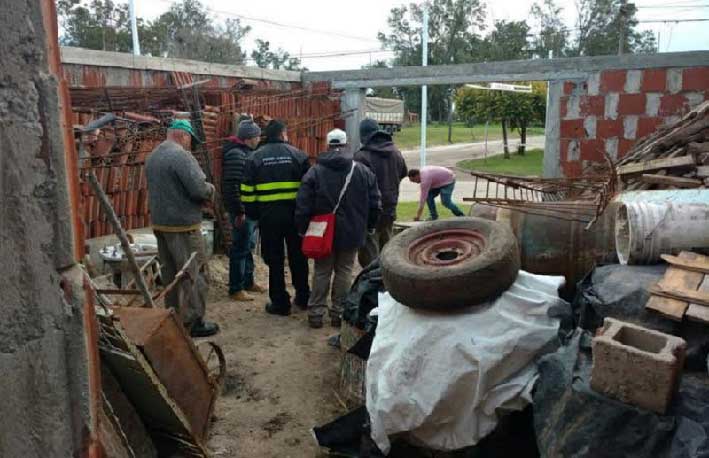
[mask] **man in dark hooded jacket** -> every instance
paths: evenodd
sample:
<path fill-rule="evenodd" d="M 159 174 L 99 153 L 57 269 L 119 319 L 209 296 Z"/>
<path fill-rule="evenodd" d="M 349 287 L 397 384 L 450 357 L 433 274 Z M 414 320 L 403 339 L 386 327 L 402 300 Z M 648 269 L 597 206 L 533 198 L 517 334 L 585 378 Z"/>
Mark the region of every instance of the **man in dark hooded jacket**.
<path fill-rule="evenodd" d="M 264 288 L 254 282 L 254 264 L 252 252 L 256 221 L 246 217 L 244 205 L 241 200 L 240 186 L 244 180 L 244 172 L 247 161 L 260 141 L 261 129 L 249 116 L 243 116 L 238 125 L 237 135 L 229 137 L 224 145 L 223 164 L 222 168 L 223 174 L 222 188 L 224 202 L 231 219 L 232 231 L 231 249 L 229 255 L 229 295 L 231 299 L 238 301 L 250 301 L 254 299 L 247 291 L 260 293 L 265 292 Z"/>
<path fill-rule="evenodd" d="M 346 133 L 340 129 L 336 129 L 327 134 L 329 150 L 319 155 L 316 165 L 310 169 L 304 177 L 296 199 L 295 223 L 300 234 L 306 234 L 311 217 L 333 212 L 350 173 L 350 180 L 335 213 L 335 228 L 332 253 L 324 258 L 316 259 L 312 289 L 308 305 L 308 317 L 309 325 L 314 328 L 322 327 L 324 314 L 327 309 L 327 297 L 332 283 L 331 307 L 329 311 L 332 327 L 339 327 L 341 323 L 342 302 L 351 285 L 351 276 L 357 252 L 365 244 L 365 235 L 375 229 L 381 208 L 380 197 L 375 176 L 369 169 L 353 161 L 352 155 L 346 145 Z"/>
<path fill-rule="evenodd" d="M 355 153 L 354 160 L 367 166 L 376 176 L 381 197 L 382 205 L 382 211 L 376 228 L 373 234 L 368 234 L 365 245 L 360 249 L 358 258 L 361 266 L 365 267 L 378 257 L 380 251 L 392 236 L 393 224 L 396 218 L 396 208 L 398 204 L 400 181 L 407 176 L 407 166 L 401 153 L 394 144 L 391 135 L 379 129 L 378 123 L 374 120 L 367 118 L 360 123 L 360 138 L 362 145 L 361 149 Z"/>

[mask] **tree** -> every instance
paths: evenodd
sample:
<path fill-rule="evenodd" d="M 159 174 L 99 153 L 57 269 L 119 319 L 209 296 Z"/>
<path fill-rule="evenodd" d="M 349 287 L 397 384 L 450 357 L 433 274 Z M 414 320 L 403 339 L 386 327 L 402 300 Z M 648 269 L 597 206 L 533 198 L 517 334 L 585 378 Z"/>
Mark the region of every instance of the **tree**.
<path fill-rule="evenodd" d="M 243 62 L 246 56 L 241 47 L 240 42 L 250 30 L 250 26 L 243 26 L 238 19 L 229 19 L 223 24 L 219 24 L 209 13 L 199 0 L 184 0 L 172 4 L 170 8 L 147 26 L 141 40 L 144 50 L 153 55 L 200 60 L 209 62 L 238 64 Z"/>
<path fill-rule="evenodd" d="M 137 22 L 142 52 L 147 55 L 176 57 L 220 63 L 242 64 L 246 56 L 239 44 L 250 30 L 250 27 L 242 25 L 238 19 L 229 19 L 222 23 L 215 20 L 198 0 L 183 0 L 172 4 L 168 10 L 153 21 L 147 23 L 139 18 Z M 122 52 L 132 52 L 132 40 L 129 19 L 128 7 L 126 3 L 117 4 L 110 0 L 58 0 L 57 6 L 63 32 L 60 40 L 63 45 Z"/>
<path fill-rule="evenodd" d="M 483 47 L 486 60 L 491 61 L 496 61 L 525 59 L 529 57 L 529 53 L 527 37 L 529 33 L 530 28 L 525 21 L 506 21 L 502 20 L 495 22 L 494 28 L 487 36 Z"/>
<path fill-rule="evenodd" d="M 655 42 L 654 35 L 636 31 L 638 23 L 636 16 L 637 8 L 632 4 L 628 4 L 623 0 L 577 0 L 577 23 L 578 33 L 575 47 L 572 51 L 573 55 L 583 56 L 606 55 L 617 54 L 619 44 L 622 40 L 624 52 L 630 53 L 655 52 L 657 47 Z"/>
<path fill-rule="evenodd" d="M 429 7 L 429 65 L 466 63 L 480 60 L 480 44 L 482 40 L 481 34 L 485 27 L 486 12 L 484 4 L 477 0 L 432 0 Z M 420 65 L 422 58 L 422 49 L 421 38 L 423 15 L 422 7 L 415 3 L 392 8 L 387 21 L 389 30 L 387 33 L 379 32 L 378 37 L 384 48 L 393 50 L 395 54 L 392 64 L 397 66 Z M 429 89 L 431 118 L 438 120 L 447 119 L 452 105 L 450 96 L 453 92 L 448 87 L 434 86 Z M 420 104 L 420 92 L 418 88 L 397 88 L 398 93 L 402 95 L 409 111 L 417 111 Z"/>
<path fill-rule="evenodd" d="M 302 70 L 300 59 L 291 57 L 289 53 L 279 48 L 277 51 L 270 51 L 270 42 L 260 39 L 256 39 L 256 48 L 251 53 L 251 57 L 259 68 L 266 68 L 290 70 Z"/>
<path fill-rule="evenodd" d="M 60 41 L 62 45 L 110 51 L 127 52 L 132 51 L 132 42 L 127 4 L 116 4 L 110 0 L 93 0 L 87 3 L 77 0 L 58 0 L 57 8 L 63 31 Z"/>
<path fill-rule="evenodd" d="M 562 8 L 557 5 L 554 0 L 543 0 L 542 4 L 536 3 L 531 7 L 530 15 L 534 21 L 532 30 L 538 33 L 532 40 L 532 47 L 538 57 L 547 58 L 551 50 L 553 57 L 562 57 L 566 55 L 569 42 L 569 31 L 560 18 L 562 14 Z"/>
<path fill-rule="evenodd" d="M 546 83 L 532 83 L 533 92 L 531 94 L 501 91 L 465 88 L 460 89 L 455 96 L 459 113 L 466 118 L 484 119 L 501 123 L 503 136 L 504 157 L 509 159 L 508 128 L 517 130 L 520 134 L 520 146 L 517 154 L 524 154 L 528 127 L 533 124 L 543 125 L 546 106 Z"/>

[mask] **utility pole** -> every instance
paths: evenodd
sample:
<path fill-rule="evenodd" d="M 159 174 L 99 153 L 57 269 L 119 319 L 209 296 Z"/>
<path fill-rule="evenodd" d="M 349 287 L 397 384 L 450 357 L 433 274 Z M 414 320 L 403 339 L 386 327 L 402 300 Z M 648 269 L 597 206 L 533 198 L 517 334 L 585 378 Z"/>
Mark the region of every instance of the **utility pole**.
<path fill-rule="evenodd" d="M 129 0 L 129 12 L 131 23 L 132 36 L 133 46 L 133 55 L 141 55 L 138 33 L 137 28 L 137 22 L 135 10 L 135 3 L 134 5 L 135 0 Z"/>
<path fill-rule="evenodd" d="M 427 85 L 422 85 L 421 92 L 421 116 L 420 114 L 421 133 L 420 167 L 424 167 L 426 162 L 427 121 Z M 428 5 L 424 3 L 423 8 L 422 46 L 422 66 L 426 67 L 428 63 Z"/>
<path fill-rule="evenodd" d="M 621 0 L 619 11 L 619 34 L 618 55 L 622 55 L 624 53 L 624 49 L 626 33 L 627 20 L 630 13 L 635 10 L 635 5 L 631 3 L 630 4 L 626 3 L 626 0 Z"/>

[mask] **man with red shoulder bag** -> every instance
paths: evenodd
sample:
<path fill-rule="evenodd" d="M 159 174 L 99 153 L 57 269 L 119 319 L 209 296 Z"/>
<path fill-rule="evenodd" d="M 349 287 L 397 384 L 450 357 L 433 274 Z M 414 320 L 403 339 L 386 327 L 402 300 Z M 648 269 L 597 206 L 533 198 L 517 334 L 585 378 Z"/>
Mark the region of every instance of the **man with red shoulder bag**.
<path fill-rule="evenodd" d="M 365 245 L 366 233 L 374 231 L 381 209 L 381 200 L 375 175 L 366 167 L 353 161 L 353 155 L 347 144 L 346 133 L 338 128 L 327 134 L 328 151 L 320 154 L 315 165 L 305 174 L 296 199 L 295 221 L 299 232 L 304 236 L 303 248 L 306 255 L 314 258 L 315 269 L 308 307 L 308 323 L 313 328 L 322 328 L 325 312 L 328 308 L 328 295 L 331 289 L 331 305 L 329 315 L 333 328 L 341 325 L 342 302 L 351 284 L 352 272 L 359 248 Z"/>

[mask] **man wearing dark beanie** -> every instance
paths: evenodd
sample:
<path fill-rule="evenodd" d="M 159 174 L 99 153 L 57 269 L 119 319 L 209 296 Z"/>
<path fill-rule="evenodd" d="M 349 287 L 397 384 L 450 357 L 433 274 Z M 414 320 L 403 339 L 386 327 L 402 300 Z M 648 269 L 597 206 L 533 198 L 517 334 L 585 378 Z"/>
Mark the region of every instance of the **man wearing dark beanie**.
<path fill-rule="evenodd" d="M 368 234 L 365 245 L 359 250 L 358 259 L 361 266 L 365 267 L 377 258 L 380 251 L 392 236 L 394 222 L 396 218 L 396 208 L 398 203 L 400 182 L 407 174 L 407 168 L 404 158 L 393 142 L 392 136 L 379 128 L 377 121 L 373 119 L 367 118 L 360 122 L 360 135 L 361 149 L 355 153 L 354 160 L 367 166 L 376 176 L 381 197 L 382 210 L 374 234 Z"/>
<path fill-rule="evenodd" d="M 309 168 L 308 155 L 288 143 L 287 128 L 284 122 L 274 119 L 265 128 L 266 142 L 251 157 L 247 162 L 244 181 L 241 186 L 241 198 L 248 216 L 258 221 L 261 238 L 261 250 L 263 258 L 269 269 L 269 295 L 271 302 L 266 305 L 266 312 L 275 315 L 289 315 L 291 308 L 291 298 L 286 289 L 284 265 L 286 247 L 292 281 L 295 291 L 294 304 L 303 309 L 307 309 L 310 292 L 308 281 L 308 262 L 301 250 L 302 239 L 297 232 L 294 219 L 297 193 L 303 177 Z"/>
<path fill-rule="evenodd" d="M 229 270 L 229 297 L 236 301 L 252 301 L 253 297 L 247 291 L 263 293 L 265 289 L 254 282 L 254 265 L 252 252 L 256 222 L 246 217 L 244 206 L 241 199 L 240 187 L 243 181 L 246 162 L 260 141 L 261 129 L 249 116 L 242 116 L 238 125 L 236 136 L 229 137 L 223 148 L 223 181 L 222 187 L 225 205 L 229 213 L 232 229 Z"/>

